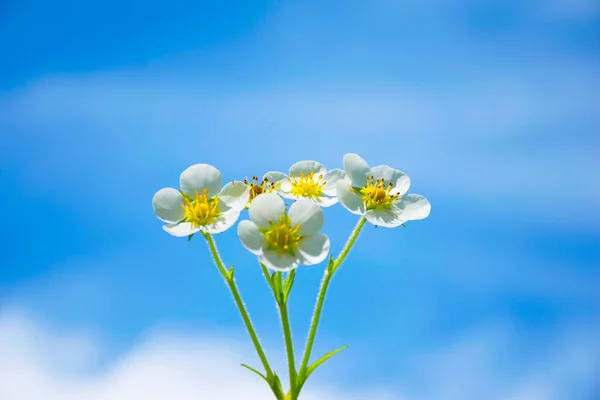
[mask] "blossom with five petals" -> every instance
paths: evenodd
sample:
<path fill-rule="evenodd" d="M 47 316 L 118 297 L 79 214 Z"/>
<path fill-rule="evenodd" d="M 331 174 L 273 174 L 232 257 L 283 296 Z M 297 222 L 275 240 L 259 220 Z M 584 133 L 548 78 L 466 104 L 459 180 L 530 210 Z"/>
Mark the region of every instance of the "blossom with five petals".
<path fill-rule="evenodd" d="M 162 221 L 168 223 L 162 227 L 167 232 L 173 236 L 182 237 L 191 235 L 197 232 L 202 231 L 213 234 L 220 233 L 231 227 L 238 219 L 241 211 L 248 202 L 249 194 L 248 186 L 240 181 L 234 181 L 227 183 L 221 190 L 222 176 L 219 170 L 209 164 L 194 164 L 180 174 L 180 190 L 172 188 L 163 188 L 154 195 L 152 202 L 155 214 Z"/>
<path fill-rule="evenodd" d="M 336 185 L 339 180 L 345 177 L 344 171 L 340 169 L 335 169 L 328 171 L 322 164 L 315 161 L 301 161 L 294 164 L 290 167 L 289 176 L 280 172 L 269 174 L 278 174 L 284 178 L 275 183 L 279 193 L 284 198 L 296 200 L 302 198 L 308 198 L 320 206 L 327 207 L 334 205 L 338 202 Z"/>
<path fill-rule="evenodd" d="M 370 168 L 365 160 L 356 154 L 349 153 L 344 156 L 343 163 L 347 177 L 337 183 L 337 192 L 340 203 L 351 212 L 358 215 L 364 215 L 369 222 L 375 225 L 392 228 L 400 225 L 407 221 L 423 219 L 429 215 L 431 207 L 426 197 L 414 194 L 404 194 L 409 190 L 410 180 L 408 176 L 402 172 L 385 165 Z"/>
<path fill-rule="evenodd" d="M 330 241 L 327 236 L 319 232 L 323 225 L 324 219 L 322 210 L 315 202 L 304 198 L 299 199 L 290 206 L 288 212 L 282 198 L 275 193 L 259 194 L 252 202 L 249 208 L 250 220 L 241 221 L 238 225 L 238 234 L 242 243 L 249 251 L 258 256 L 260 262 L 270 269 L 281 271 L 288 271 L 295 268 L 299 265 L 310 265 L 317 264 L 324 260 L 330 249 Z"/>

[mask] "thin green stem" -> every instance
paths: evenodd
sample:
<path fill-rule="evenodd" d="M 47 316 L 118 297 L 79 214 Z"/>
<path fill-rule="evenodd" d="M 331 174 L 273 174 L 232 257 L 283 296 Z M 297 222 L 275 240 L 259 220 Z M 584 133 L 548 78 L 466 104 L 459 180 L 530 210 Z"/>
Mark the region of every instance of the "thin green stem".
<path fill-rule="evenodd" d="M 307 342 L 302 361 L 299 374 L 303 377 L 308 367 L 308 364 L 318 325 L 324 301 L 327 289 L 332 277 L 332 273 L 326 268 L 321 284 L 317 299 L 315 310 L 313 314 L 309 331 Z"/>
<path fill-rule="evenodd" d="M 225 280 L 233 296 L 247 330 L 250 336 L 268 377 L 272 376 L 273 373 L 266 356 L 263 350 L 251 321 L 247 310 L 243 302 L 233 276 L 233 274 L 228 271 L 220 257 L 214 240 L 211 234 L 202 232 L 208 244 L 212 256 L 219 271 Z"/>
<path fill-rule="evenodd" d="M 357 223 L 351 234 L 344 247 L 334 262 L 333 268 L 333 272 L 339 267 L 346 257 L 349 251 L 353 245 L 356 240 L 366 221 L 366 217 L 362 216 L 360 220 Z"/>
<path fill-rule="evenodd" d="M 284 335 L 288 360 L 289 377 L 290 385 L 290 400 L 297 400 L 296 387 L 296 374 L 293 344 L 288 312 L 287 305 L 287 301 L 284 300 L 282 291 L 283 285 L 282 274 L 281 272 L 277 272 L 278 285 L 280 292 L 277 297 L 278 308 L 279 308 Z"/>
<path fill-rule="evenodd" d="M 333 263 L 326 268 L 324 274 L 318 295 L 315 310 L 313 314 L 308 336 L 307 342 L 301 365 L 299 374 L 304 380 L 304 375 L 307 369 L 316 333 L 328 287 L 334 274 L 346 257 L 357 238 L 366 221 L 364 214 L 356 225 L 349 237 L 343 249 Z"/>
<path fill-rule="evenodd" d="M 264 276 L 268 283 L 270 288 L 273 290 L 273 287 L 271 281 L 271 276 L 267 268 L 261 262 L 261 268 Z M 275 294 L 274 291 L 273 293 Z"/>

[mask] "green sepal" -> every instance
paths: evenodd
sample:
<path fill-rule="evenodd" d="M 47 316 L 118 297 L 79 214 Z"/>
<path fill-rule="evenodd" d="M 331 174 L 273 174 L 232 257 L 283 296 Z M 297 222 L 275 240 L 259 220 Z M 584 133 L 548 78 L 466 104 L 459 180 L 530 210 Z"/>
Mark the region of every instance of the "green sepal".
<path fill-rule="evenodd" d="M 404 224 L 400 224 L 405 228 L 408 227 Z"/>
<path fill-rule="evenodd" d="M 273 281 L 271 276 L 267 268 L 264 264 L 260 263 L 259 263 L 261 267 L 263 274 L 268 283 L 270 288 L 273 290 Z"/>
<path fill-rule="evenodd" d="M 179 192 L 182 196 L 183 197 L 186 199 L 190 200 L 193 198 L 191 197 L 182 191 L 180 190 L 178 190 Z"/>
<path fill-rule="evenodd" d="M 334 265 L 335 264 L 335 260 L 333 258 L 332 253 L 330 253 L 329 259 L 327 267 L 327 270 L 332 273 Z"/>
<path fill-rule="evenodd" d="M 227 279 L 231 281 L 233 279 L 234 275 L 234 265 L 232 264 L 230 268 L 227 272 Z"/>
<path fill-rule="evenodd" d="M 272 277 L 274 289 L 274 293 L 276 300 L 279 304 L 284 304 L 284 298 L 285 298 L 283 290 L 282 272 L 274 272 Z"/>
<path fill-rule="evenodd" d="M 308 378 L 312 373 L 318 367 L 334 355 L 349 347 L 349 345 L 345 345 L 337 349 L 326 354 L 317 360 L 313 363 L 307 368 L 300 371 L 298 378 L 298 382 L 297 393 L 299 393 L 302 387 Z"/>
<path fill-rule="evenodd" d="M 293 287 L 296 271 L 295 269 L 292 269 L 288 274 L 284 282 L 283 292 L 284 300 L 285 301 L 287 302 L 288 297 L 292 287 Z"/>
<path fill-rule="evenodd" d="M 363 187 L 362 189 L 362 187 L 354 186 L 350 186 L 350 189 L 355 193 L 360 195 L 362 192 Z"/>
<path fill-rule="evenodd" d="M 282 304 L 284 300 L 284 294 L 283 294 L 281 282 L 279 274 L 282 274 L 276 271 L 271 274 L 268 269 L 264 264 L 260 263 L 263 273 L 273 293 L 275 299 L 278 304 Z"/>
<path fill-rule="evenodd" d="M 195 234 L 191 234 L 189 235 L 188 236 L 188 242 L 191 241 L 191 240 L 194 235 Z"/>

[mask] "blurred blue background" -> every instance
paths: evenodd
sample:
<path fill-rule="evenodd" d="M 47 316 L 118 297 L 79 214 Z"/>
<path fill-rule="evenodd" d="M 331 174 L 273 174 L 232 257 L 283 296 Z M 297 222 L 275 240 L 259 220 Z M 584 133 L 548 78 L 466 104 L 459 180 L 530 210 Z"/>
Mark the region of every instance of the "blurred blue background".
<path fill-rule="evenodd" d="M 235 338 L 251 354 L 238 314 L 201 238 L 189 242 L 166 235 L 151 209 L 151 198 L 160 187 L 177 187 L 179 174 L 192 163 L 210 163 L 221 170 L 226 181 L 276 170 L 286 172 L 295 161 L 310 159 L 340 169 L 344 153 L 357 152 L 372 165 L 389 164 L 412 178 L 411 192 L 426 196 L 433 206 L 429 218 L 395 229 L 366 227 L 332 285 L 317 338 L 315 355 L 349 343 L 351 347 L 326 363 L 313 383 L 352 392 L 369 387 L 386 392 L 362 397 L 419 400 L 594 400 L 600 397 L 600 179 L 600 5 L 595 0 L 463 1 L 275 1 L 179 2 L 10 0 L 0 3 L 0 206 L 3 212 L 0 264 L 0 317 L 21 315 L 62 332 L 90 330 L 103 337 L 102 356 L 92 364 L 102 373 L 157 327 Z M 262 339 L 281 357 L 283 351 L 275 308 L 252 255 L 242 248 L 233 229 L 216 237 L 226 262 L 235 264 L 240 288 Z M 302 347 L 323 269 L 323 265 L 299 268 L 291 303 L 295 341 Z M 339 205 L 325 210 L 326 226 L 336 255 L 357 219 Z M 57 392 L 40 398 L 68 398 Z"/>

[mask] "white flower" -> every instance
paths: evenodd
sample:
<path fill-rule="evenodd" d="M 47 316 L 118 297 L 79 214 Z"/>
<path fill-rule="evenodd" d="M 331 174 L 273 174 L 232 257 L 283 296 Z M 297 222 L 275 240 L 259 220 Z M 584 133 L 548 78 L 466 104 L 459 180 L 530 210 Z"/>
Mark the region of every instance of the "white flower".
<path fill-rule="evenodd" d="M 248 186 L 250 195 L 247 204 L 245 208 L 249 208 L 252 201 L 259 195 L 265 193 L 270 193 L 275 191 L 278 184 L 282 181 L 288 178 L 286 174 L 279 172 L 269 172 L 263 176 L 262 180 L 259 181 L 259 177 L 253 176 L 250 182 L 246 177 L 243 182 Z"/>
<path fill-rule="evenodd" d="M 345 154 L 343 162 L 347 178 L 338 182 L 337 191 L 340 203 L 351 212 L 358 215 L 364 215 L 369 222 L 375 225 L 392 228 L 400 225 L 407 221 L 423 219 L 429 215 L 431 207 L 427 199 L 420 195 L 410 194 L 406 195 L 410 185 L 410 180 L 408 176 L 400 171 L 384 165 L 370 168 L 364 159 L 356 154 Z"/>
<path fill-rule="evenodd" d="M 289 176 L 279 172 L 269 172 L 281 178 L 276 184 L 278 191 L 282 197 L 295 200 L 302 198 L 307 198 L 313 201 L 320 206 L 327 207 L 334 205 L 338 202 L 336 185 L 339 180 L 345 177 L 344 171 L 340 169 L 334 169 L 329 171 L 321 164 L 315 161 L 301 161 L 294 164 L 290 167 Z"/>
<path fill-rule="evenodd" d="M 206 164 L 198 164 L 188 167 L 180 176 L 180 184 L 181 190 L 170 188 L 163 188 L 154 195 L 152 202 L 155 214 L 161 220 L 167 223 L 162 229 L 174 236 L 181 237 L 193 234 L 201 230 L 213 234 L 220 233 L 228 229 L 236 222 L 249 197 L 248 187 L 242 181 L 234 181 L 227 184 L 220 190 L 222 182 L 221 173 L 213 166 Z"/>
<path fill-rule="evenodd" d="M 323 225 L 324 221 L 323 213 L 320 207 L 312 201 L 307 199 L 300 199 L 293 203 L 287 212 L 283 199 L 275 193 L 259 194 L 251 204 L 249 210 L 250 220 L 241 221 L 238 225 L 238 234 L 242 243 L 249 251 L 258 256 L 260 262 L 271 269 L 279 271 L 288 271 L 300 265 L 310 265 L 317 264 L 324 260 L 330 249 L 330 242 L 327 236 L 319 232 Z"/>

